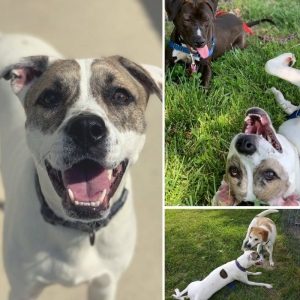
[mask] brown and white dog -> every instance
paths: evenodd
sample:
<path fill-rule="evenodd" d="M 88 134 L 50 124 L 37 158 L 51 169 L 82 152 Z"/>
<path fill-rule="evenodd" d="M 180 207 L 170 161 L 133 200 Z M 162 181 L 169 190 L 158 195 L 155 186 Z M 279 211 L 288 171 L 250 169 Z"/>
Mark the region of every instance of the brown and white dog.
<path fill-rule="evenodd" d="M 222 183 L 213 200 L 213 205 L 236 205 L 245 204 L 244 201 L 253 202 L 257 199 L 261 200 L 270 205 L 295 206 L 300 206 L 300 166 L 299 162 L 300 148 L 300 141 L 298 133 L 300 129 L 299 117 L 300 113 L 300 107 L 293 105 L 290 101 L 286 100 L 280 91 L 273 87 L 271 89 L 278 104 L 288 115 L 288 120 L 281 125 L 277 133 L 272 125 L 271 119 L 265 111 L 259 108 L 252 108 L 247 111 L 243 132 L 235 136 L 231 143 L 227 160 L 226 172 L 223 179 Z M 296 61 L 295 55 L 291 53 L 284 53 L 268 61 L 265 66 L 267 73 L 282 78 L 299 87 L 300 87 L 300 71 L 292 67 Z"/>
<path fill-rule="evenodd" d="M 296 123 L 291 120 L 284 122 L 277 133 L 274 128 L 267 112 L 260 108 L 252 108 L 247 111 L 242 132 L 238 134 L 232 139 L 227 157 L 226 170 L 220 187 L 212 200 L 212 204 L 220 206 L 253 204 L 257 199 L 262 202 L 268 205 L 279 206 L 300 206 L 300 168 L 299 157 L 300 149 L 299 136 L 294 133 L 299 132 L 300 123 Z"/>
<path fill-rule="evenodd" d="M 105 57 L 96 59 L 65 59 L 47 43 L 29 36 L 15 35 L 0 35 L 0 65 L 1 73 L 0 90 L 1 170 L 6 194 L 4 228 L 4 261 L 11 289 L 9 300 L 35 300 L 46 286 L 57 283 L 67 286 L 77 285 L 85 282 L 89 284 L 88 293 L 89 300 L 114 300 L 119 278 L 129 264 L 133 255 L 136 237 L 136 226 L 129 169 L 137 160 L 144 143 L 146 127 L 145 114 L 150 94 L 155 93 L 161 98 L 162 77 L 160 69 L 153 66 L 140 65 L 120 56 Z M 11 92 L 11 88 L 20 100 Z"/>
<path fill-rule="evenodd" d="M 190 72 L 199 72 L 202 74 L 201 83 L 204 87 L 208 87 L 212 76 L 211 61 L 221 56 L 226 52 L 234 48 L 238 48 L 242 49 L 246 47 L 246 32 L 248 28 L 262 22 L 268 22 L 274 24 L 271 19 L 263 19 L 247 23 L 247 24 L 232 13 L 226 13 L 216 16 L 218 0 L 166 0 L 166 10 L 168 15 L 168 19 L 174 23 L 175 27 L 171 35 L 171 40 L 169 44 L 166 48 L 166 69 L 177 62 L 182 61 L 190 66 Z"/>
<path fill-rule="evenodd" d="M 252 249 L 257 246 L 257 253 L 261 254 L 263 248 L 265 248 L 269 254 L 269 258 L 270 266 L 274 266 L 273 255 L 273 249 L 277 234 L 276 227 L 275 223 L 271 219 L 264 217 L 270 214 L 279 212 L 277 210 L 273 210 L 269 209 L 271 210 L 266 210 L 260 213 L 253 219 L 249 225 L 246 236 L 243 242 L 242 246 L 242 250 L 244 251 Z"/>

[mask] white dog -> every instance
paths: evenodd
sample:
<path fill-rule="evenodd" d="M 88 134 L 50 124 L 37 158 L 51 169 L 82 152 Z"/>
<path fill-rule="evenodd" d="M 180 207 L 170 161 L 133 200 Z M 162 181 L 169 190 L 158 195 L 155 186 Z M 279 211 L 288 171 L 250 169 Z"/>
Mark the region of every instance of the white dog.
<path fill-rule="evenodd" d="M 273 210 L 269 209 L 271 210 L 266 210 L 256 215 L 249 225 L 246 236 L 243 242 L 242 246 L 242 250 L 246 251 L 255 247 L 257 247 L 257 252 L 260 254 L 263 248 L 265 248 L 269 254 L 269 258 L 270 266 L 274 266 L 273 255 L 273 249 L 277 234 L 276 227 L 275 223 L 271 219 L 264 217 L 270 214 L 279 212 L 277 210 Z"/>
<path fill-rule="evenodd" d="M 145 140 L 145 111 L 150 93 L 155 93 L 161 97 L 161 70 L 147 64 L 142 67 L 122 57 L 117 56 L 97 59 L 62 59 L 59 53 L 49 45 L 32 37 L 17 35 L 0 35 L 0 90 L 1 170 L 6 194 L 4 229 L 4 262 L 11 288 L 9 300 L 29 300 L 36 299 L 45 286 L 57 283 L 70 287 L 84 282 L 89 283 L 88 294 L 90 300 L 114 299 L 118 280 L 129 264 L 133 255 L 136 236 L 136 227 L 133 207 L 129 169 L 137 160 Z M 11 93 L 11 88 L 18 97 L 20 101 Z"/>
<path fill-rule="evenodd" d="M 269 205 L 284 206 L 299 206 L 300 202 L 300 166 L 299 162 L 300 146 L 300 140 L 298 132 L 300 131 L 300 120 L 297 118 L 300 114 L 300 107 L 293 105 L 283 97 L 282 93 L 273 87 L 271 90 L 274 94 L 278 103 L 289 116 L 289 120 L 283 123 L 276 133 L 270 118 L 266 112 L 259 108 L 252 108 L 247 111 L 244 125 L 243 132 L 235 136 L 231 143 L 227 160 L 226 172 L 223 181 L 212 202 L 215 205 L 238 205 L 244 202 L 253 202 L 257 199 Z M 296 61 L 295 56 L 291 53 L 285 53 L 267 62 L 265 68 L 268 73 L 286 80 L 300 87 L 300 71 L 292 67 Z"/>
<path fill-rule="evenodd" d="M 217 268 L 210 273 L 207 277 L 200 281 L 195 281 L 191 283 L 181 292 L 177 289 L 175 289 L 175 294 L 173 294 L 173 298 L 181 300 L 188 298 L 191 300 L 205 300 L 210 298 L 214 294 L 222 288 L 233 281 L 237 280 L 249 285 L 256 286 L 263 286 L 267 288 L 272 288 L 272 284 L 261 283 L 250 281 L 249 282 L 248 275 L 260 275 L 262 272 L 255 272 L 255 273 L 247 271 L 248 268 L 256 264 L 260 264 L 261 259 L 258 253 L 254 251 L 249 250 L 235 260 L 229 262 Z M 183 296 L 187 293 L 187 297 Z"/>

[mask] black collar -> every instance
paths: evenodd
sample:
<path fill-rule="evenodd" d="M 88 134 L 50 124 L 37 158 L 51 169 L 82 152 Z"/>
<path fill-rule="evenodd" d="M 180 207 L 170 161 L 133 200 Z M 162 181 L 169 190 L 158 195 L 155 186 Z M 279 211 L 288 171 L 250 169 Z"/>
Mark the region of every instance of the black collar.
<path fill-rule="evenodd" d="M 242 267 L 238 261 L 236 259 L 235 261 L 235 265 L 236 263 L 237 268 L 243 272 L 246 272 L 246 268 Z"/>
<path fill-rule="evenodd" d="M 128 189 L 124 188 L 120 197 L 112 206 L 109 213 L 106 217 L 102 219 L 97 221 L 93 221 L 86 223 L 79 221 L 71 221 L 65 220 L 54 213 L 48 205 L 42 193 L 37 172 L 35 178 L 35 183 L 37 195 L 41 205 L 41 213 L 45 221 L 53 225 L 59 225 L 81 231 L 89 233 L 91 245 L 94 245 L 95 237 L 95 232 L 104 227 L 108 225 L 111 220 L 123 206 L 127 199 L 128 193 Z"/>

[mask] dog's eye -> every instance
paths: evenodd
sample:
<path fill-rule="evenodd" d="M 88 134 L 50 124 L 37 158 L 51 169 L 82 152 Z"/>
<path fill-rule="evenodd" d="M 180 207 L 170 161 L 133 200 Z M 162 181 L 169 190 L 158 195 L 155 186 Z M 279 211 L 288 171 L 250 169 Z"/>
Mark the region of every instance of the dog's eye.
<path fill-rule="evenodd" d="M 270 181 L 274 180 L 274 179 L 278 178 L 277 174 L 272 170 L 266 170 L 265 172 L 264 170 L 263 176 L 265 180 Z"/>
<path fill-rule="evenodd" d="M 255 241 L 258 241 L 257 237 L 256 239 L 255 237 Z"/>
<path fill-rule="evenodd" d="M 235 178 L 239 176 L 239 169 L 237 167 L 233 166 L 232 166 L 230 167 L 229 168 L 229 172 L 231 176 Z"/>
<path fill-rule="evenodd" d="M 38 98 L 36 103 L 46 108 L 52 108 L 56 107 L 60 104 L 61 100 L 61 99 L 60 95 L 56 92 L 51 90 L 45 90 Z"/>
<path fill-rule="evenodd" d="M 122 88 L 117 88 L 119 89 L 116 89 L 112 97 L 112 100 L 114 104 L 119 105 L 127 105 L 133 101 L 133 96 L 126 90 Z"/>

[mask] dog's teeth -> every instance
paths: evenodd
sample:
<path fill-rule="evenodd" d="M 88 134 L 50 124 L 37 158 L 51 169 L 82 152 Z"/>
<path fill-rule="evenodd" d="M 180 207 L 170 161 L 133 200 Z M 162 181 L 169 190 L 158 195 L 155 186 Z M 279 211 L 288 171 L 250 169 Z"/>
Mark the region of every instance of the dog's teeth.
<path fill-rule="evenodd" d="M 75 201 L 75 205 L 79 205 L 79 201 Z"/>
<path fill-rule="evenodd" d="M 113 170 L 111 169 L 109 170 L 108 171 L 108 178 L 111 182 L 112 176 L 112 174 Z"/>
<path fill-rule="evenodd" d="M 97 207 L 99 206 L 101 202 L 99 201 L 98 200 L 95 204 L 96 208 Z"/>
<path fill-rule="evenodd" d="M 101 203 L 104 199 L 106 195 L 107 190 L 105 189 L 101 194 L 97 202 L 97 203 L 100 202 Z"/>
<path fill-rule="evenodd" d="M 93 207 L 97 206 L 96 205 L 96 203 L 94 202 L 90 202 L 90 205 Z"/>
<path fill-rule="evenodd" d="M 71 189 L 66 190 L 68 191 L 68 194 L 72 202 L 74 202 L 74 198 L 75 200 L 74 195 Z"/>

